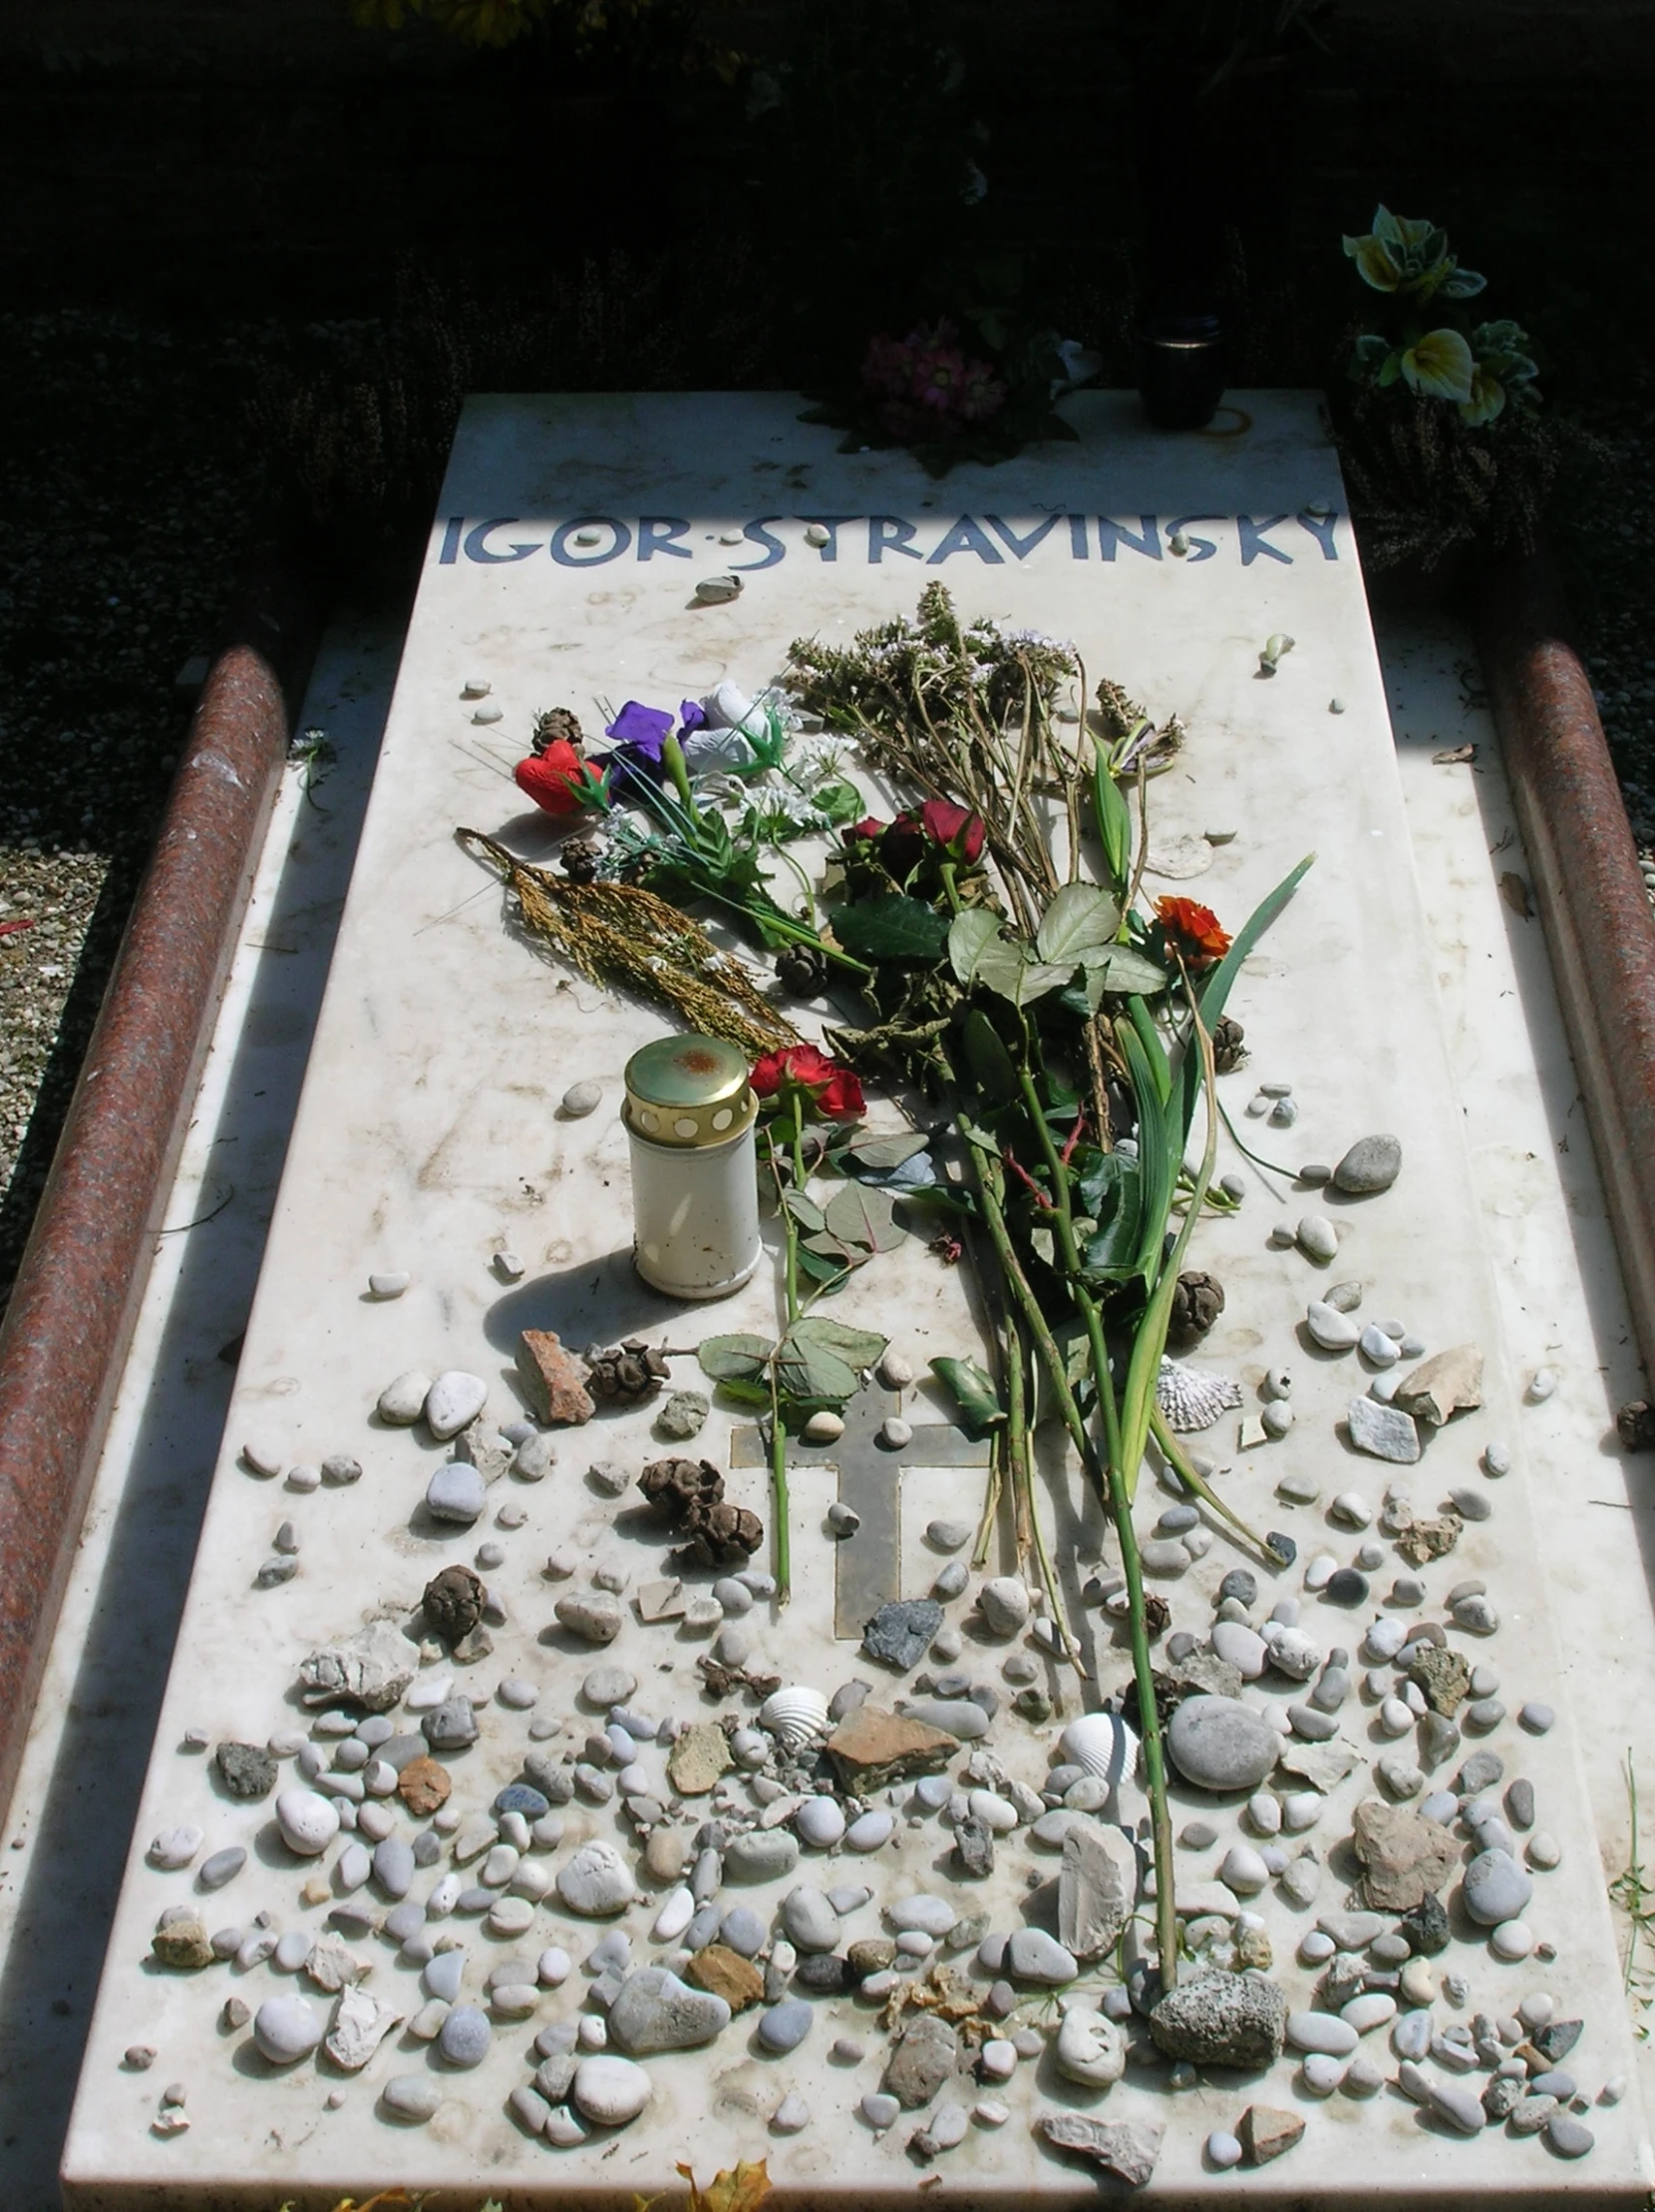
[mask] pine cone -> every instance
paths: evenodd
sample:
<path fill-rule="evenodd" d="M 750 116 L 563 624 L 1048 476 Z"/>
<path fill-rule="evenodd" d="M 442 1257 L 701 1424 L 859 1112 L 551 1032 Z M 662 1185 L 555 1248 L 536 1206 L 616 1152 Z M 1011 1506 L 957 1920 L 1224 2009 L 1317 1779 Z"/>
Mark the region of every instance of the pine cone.
<path fill-rule="evenodd" d="M 1202 1271 L 1192 1270 L 1180 1274 L 1174 1288 L 1168 1331 L 1168 1340 L 1185 1347 L 1194 1344 L 1207 1334 L 1225 1307 L 1225 1296 L 1222 1286 L 1214 1277 Z"/>
<path fill-rule="evenodd" d="M 1617 1413 L 1616 1423 L 1620 1441 L 1627 1452 L 1655 1449 L 1655 1409 L 1643 1401 L 1634 1401 L 1622 1406 Z"/>
<path fill-rule="evenodd" d="M 692 1513 L 710 1511 L 723 1501 L 724 1480 L 716 1465 L 704 1459 L 666 1458 L 645 1464 L 638 1483 L 649 1503 L 676 1521 L 687 1521 Z"/>
<path fill-rule="evenodd" d="M 594 1399 L 631 1404 L 643 1404 L 654 1398 L 669 1375 L 668 1363 L 659 1352 L 635 1337 L 614 1348 L 592 1347 L 585 1356 L 590 1370 L 586 1386 Z"/>
<path fill-rule="evenodd" d="M 702 1564 L 712 1566 L 753 1557 L 764 1541 L 763 1525 L 755 1513 L 722 1500 L 709 1506 L 694 1505 L 682 1523 L 689 1539 L 684 1548 L 690 1557 Z"/>
<path fill-rule="evenodd" d="M 476 1627 L 482 1616 L 487 1595 L 485 1584 L 471 1568 L 457 1563 L 443 1570 L 427 1585 L 423 1595 L 423 1607 L 427 1621 L 435 1632 L 452 1646 L 461 1642 Z"/>
<path fill-rule="evenodd" d="M 1239 1067 L 1247 1056 L 1244 1044 L 1244 1032 L 1242 1026 L 1231 1017 L 1225 1016 L 1219 1020 L 1212 1034 L 1215 1071 L 1220 1074 L 1230 1072 Z"/>
<path fill-rule="evenodd" d="M 589 838 L 576 838 L 565 841 L 560 854 L 560 866 L 570 881 L 578 885 L 590 884 L 596 880 L 601 849 L 597 842 Z"/>
<path fill-rule="evenodd" d="M 817 947 L 803 944 L 789 945 L 777 956 L 776 969 L 778 979 L 791 996 L 804 999 L 816 998 L 826 989 L 828 978 L 828 962 L 826 954 Z"/>
<path fill-rule="evenodd" d="M 568 742 L 579 752 L 585 742 L 578 718 L 571 708 L 557 707 L 539 714 L 534 718 L 531 748 L 533 755 L 540 756 L 553 742 Z"/>

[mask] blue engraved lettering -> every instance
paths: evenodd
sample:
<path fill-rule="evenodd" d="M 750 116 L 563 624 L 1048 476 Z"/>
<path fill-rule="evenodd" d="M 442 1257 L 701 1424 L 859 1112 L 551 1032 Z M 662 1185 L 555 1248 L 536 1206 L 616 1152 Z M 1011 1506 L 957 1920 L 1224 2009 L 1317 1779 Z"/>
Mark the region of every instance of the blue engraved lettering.
<path fill-rule="evenodd" d="M 970 514 L 959 517 L 930 555 L 928 565 L 940 564 L 953 554 L 968 551 L 975 553 L 986 564 L 1003 565 L 1004 557 L 990 542 L 981 527 Z"/>
<path fill-rule="evenodd" d="M 623 554 L 631 544 L 632 534 L 629 526 L 612 517 L 601 515 L 581 515 L 566 522 L 553 531 L 548 547 L 552 559 L 561 565 L 581 567 L 606 564 Z M 615 542 L 607 549 L 574 552 L 569 549 L 570 541 L 576 531 L 602 527 L 615 532 Z"/>
<path fill-rule="evenodd" d="M 1087 560 L 1090 556 L 1088 520 L 1084 514 L 1071 513 L 1068 518 L 1070 527 L 1072 560 Z"/>
<path fill-rule="evenodd" d="M 1319 542 L 1324 560 L 1335 561 L 1339 558 L 1335 537 L 1338 514 L 1333 512 L 1317 515 L 1302 511 L 1294 518 Z"/>
<path fill-rule="evenodd" d="M 777 514 L 750 520 L 744 527 L 743 536 L 752 543 L 763 545 L 766 549 L 763 559 L 731 565 L 736 572 L 747 572 L 768 568 L 785 558 L 787 546 L 765 525 L 783 518 Z"/>
<path fill-rule="evenodd" d="M 1163 557 L 1157 518 L 1152 512 L 1140 515 L 1141 530 L 1137 535 L 1123 524 L 1105 516 L 1098 517 L 1102 558 L 1110 563 L 1115 560 L 1118 543 L 1125 543 L 1138 553 L 1158 561 Z"/>
<path fill-rule="evenodd" d="M 636 555 L 640 562 L 647 561 L 657 552 L 687 559 L 692 557 L 690 548 L 674 541 L 686 534 L 691 526 L 687 519 L 655 516 L 639 516 Z"/>
<path fill-rule="evenodd" d="M 1287 565 L 1292 565 L 1292 556 L 1266 541 L 1263 533 L 1288 519 L 1285 514 L 1278 514 L 1256 522 L 1248 515 L 1236 515 L 1242 566 L 1249 565 L 1261 554 Z"/>
<path fill-rule="evenodd" d="M 473 562 L 495 564 L 514 562 L 528 556 L 539 549 L 539 541 L 513 542 L 509 551 L 499 552 L 488 548 L 487 539 L 493 530 L 513 525 L 520 518 L 506 517 L 484 522 L 475 526 L 465 537 L 464 547 L 467 558 Z"/>
<path fill-rule="evenodd" d="M 1056 514 L 1049 515 L 1043 522 L 1028 532 L 1020 534 L 997 515 L 987 514 L 984 520 L 1019 561 L 1042 542 L 1055 526 L 1058 519 Z"/>
<path fill-rule="evenodd" d="M 1224 515 L 1211 513 L 1193 513 L 1172 518 L 1167 527 L 1168 538 L 1179 533 L 1186 533 L 1190 524 L 1197 522 L 1215 522 L 1227 519 Z M 1217 552 L 1214 540 L 1196 536 L 1187 538 L 1187 561 L 1193 563 L 1210 559 Z"/>
<path fill-rule="evenodd" d="M 870 564 L 880 564 L 886 548 L 915 559 L 925 558 L 910 542 L 916 533 L 916 524 L 887 514 L 869 516 L 867 557 Z"/>
<path fill-rule="evenodd" d="M 443 542 L 439 557 L 439 565 L 453 565 L 458 558 L 465 521 L 464 515 L 448 517 Z"/>

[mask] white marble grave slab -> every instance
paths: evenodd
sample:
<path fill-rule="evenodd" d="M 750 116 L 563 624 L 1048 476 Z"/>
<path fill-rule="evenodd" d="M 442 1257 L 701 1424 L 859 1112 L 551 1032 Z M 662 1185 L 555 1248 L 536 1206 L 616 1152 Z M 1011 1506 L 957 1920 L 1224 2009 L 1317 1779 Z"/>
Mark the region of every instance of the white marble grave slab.
<path fill-rule="evenodd" d="M 422 1433 L 376 1429 L 373 1401 L 398 1371 L 460 1366 L 485 1374 L 499 1419 L 516 1413 L 509 1378 L 517 1329 L 549 1325 L 576 1344 L 636 1330 L 692 1342 L 707 1324 L 645 1291 L 629 1270 L 626 1150 L 613 1113 L 624 1062 L 659 1018 L 559 975 L 501 928 L 499 897 L 451 841 L 458 820 L 506 834 L 528 853 L 547 848 L 511 789 L 533 712 L 573 703 L 667 703 L 779 670 L 788 640 L 907 609 L 934 572 L 979 611 L 1076 638 L 1093 677 L 1105 672 L 1190 725 L 1185 762 L 1154 790 L 1167 835 L 1238 832 L 1191 888 L 1232 924 L 1310 847 L 1319 864 L 1249 965 L 1231 1009 L 1247 1024 L 1252 1063 L 1223 1092 L 1237 1125 L 1257 1079 L 1291 1081 L 1300 1118 L 1258 1145 L 1289 1166 L 1390 1127 L 1408 1163 L 1395 1192 L 1339 1211 L 1336 1275 L 1361 1279 L 1368 1313 L 1397 1312 L 1434 1347 L 1476 1338 L 1489 1352 L 1488 1406 L 1430 1445 L 1409 1479 L 1421 1511 L 1455 1483 L 1479 1483 L 1478 1451 L 1508 1439 L 1515 1459 L 1491 1515 L 1424 1573 L 1439 1615 L 1446 1589 L 1485 1576 L 1503 1625 L 1489 1641 L 1453 1636 L 1500 1675 L 1513 1713 L 1525 1697 L 1565 1706 L 1517 1396 L 1485 1261 L 1376 660 L 1335 468 L 1309 396 L 1243 394 L 1216 434 L 1178 441 L 1149 434 L 1123 396 L 1071 405 L 1079 444 L 932 483 L 903 456 L 843 457 L 780 395 L 477 401 L 467 410 L 411 630 L 246 1345 L 65 2157 L 73 2205 L 329 2205 L 347 2188 L 447 2187 L 514 2202 L 625 2204 L 714 2167 L 764 2154 L 794 2200 L 859 2204 L 912 2197 L 927 2171 L 904 2149 L 917 2117 L 876 2135 L 855 2113 L 885 2039 L 854 2000 L 824 2001 L 796 2053 L 764 2057 L 750 2014 L 705 2052 L 649 2060 L 655 2093 L 645 2116 L 616 2136 L 557 2152 L 529 2138 L 504 2107 L 545 2021 L 580 2017 L 580 1968 L 472 2072 L 395 2033 L 360 2076 L 320 2063 L 275 2072 L 216 2020 L 226 1995 L 255 2005 L 304 1983 L 265 1966 L 172 1975 L 145 1963 L 159 1913 L 197 1894 L 143 1858 L 161 1828 L 194 1822 L 207 1852 L 240 1841 L 247 1867 L 209 1900 L 208 1923 L 322 1927 L 268 1816 L 216 1794 L 187 1730 L 252 1741 L 303 1724 L 292 1691 L 299 1659 L 382 1610 L 407 1619 L 435 1569 L 492 1538 L 509 1624 L 459 1687 L 476 1695 L 516 1674 L 539 1688 L 538 1715 L 581 1743 L 578 1686 L 593 1657 L 548 1628 L 555 1587 L 537 1569 L 551 1546 L 648 1579 L 660 1542 L 639 1533 L 581 1477 L 593 1456 L 650 1455 L 646 1414 L 562 1437 L 547 1482 L 492 1492 L 490 1514 L 471 1532 L 439 1536 L 417 1508 L 438 1449 Z M 1167 2126 L 1152 2194 L 1179 2201 L 1640 2194 L 1649 2185 L 1634 2097 L 1591 2113 L 1593 2154 L 1575 2165 L 1490 2129 L 1474 2144 L 1425 2126 L 1398 2092 L 1303 2098 L 1285 2060 L 1267 2080 L 1210 2076 L 1169 2098 L 1160 2066 L 1136 2067 L 1105 2100 L 1056 2082 L 1049 2057 L 1021 2066 L 1004 2127 L 975 2126 L 934 2167 L 942 2195 L 1091 2200 L 1086 2170 L 1059 2163 L 1035 2143 L 1036 2112 L 1069 2107 Z M 1230 1296 L 1205 1361 L 1255 1387 L 1267 1366 L 1291 1362 L 1297 1422 L 1288 1440 L 1244 1454 L 1213 1436 L 1226 1490 L 1253 1519 L 1288 1528 L 1302 1563 L 1328 1534 L 1319 1508 L 1273 1500 L 1283 1474 L 1309 1472 L 1378 1501 L 1386 1469 L 1352 1457 L 1333 1424 L 1366 1378 L 1305 1350 L 1300 1317 L 1325 1278 L 1269 1247 L 1276 1219 L 1321 1206 L 1256 1183 L 1235 1219 L 1202 1229 L 1196 1252 Z M 1563 1848 L 1526 1915 L 1556 1958 L 1501 1966 L 1480 1944 L 1438 1962 L 1471 1985 L 1460 2013 L 1503 2015 L 1538 1986 L 1589 2023 L 1570 2067 L 1587 2092 L 1630 2067 L 1617 1968 L 1575 1743 L 1565 1719 L 1539 1740 L 1505 1723 L 1490 1738 Z M 785 1616 L 749 1615 L 760 1658 L 824 1690 L 858 1673 L 897 1689 L 833 1638 L 826 1475 L 795 1480 L 796 1596 Z M 912 1240 L 854 1287 L 856 1319 L 889 1331 L 917 1363 L 972 1347 L 967 1287 Z M 846 1938 L 878 1932 L 877 1902 L 946 1880 L 948 1834 L 899 1818 L 893 1840 L 729 1901 L 771 1908 L 795 1881 L 866 1880 L 875 1899 L 846 1923 Z M 1336 1846 L 1383 1746 L 1348 1707 L 1346 1736 L 1364 1751 L 1310 1839 L 1333 1853 L 1308 1914 L 1268 1895 L 1259 1905 L 1295 2003 L 1314 1978 L 1292 1960 L 1297 1935 L 1346 1897 Z M 638 1675 L 637 1704 L 699 1718 L 700 1644 L 631 1620 L 604 1656 Z M 1305 2141 L 1256 2174 L 1207 2173 L 1199 2150 L 1250 2101 L 1298 2106 Z M 916 1469 L 903 1483 L 904 1592 L 921 1595 L 937 1568 L 920 1538 L 943 1509 L 971 1515 L 981 1491 L 960 1474 Z M 454 1763 L 456 1806 L 484 1807 L 517 1771 L 530 1717 L 489 1703 L 482 1741 Z M 468 1996 L 500 1958 L 564 1941 L 579 1961 L 600 1931 L 542 1908 L 509 1942 L 463 1927 Z M 1055 1467 L 1048 1509 L 1072 1587 L 1107 1555 L 1095 1511 Z M 1027 1873 L 1056 1870 L 1005 1842 L 960 1908 L 1017 1926 Z M 361 1483 L 297 1495 L 248 1471 L 243 1447 L 273 1448 L 287 1464 L 351 1451 Z M 429 2072 L 445 2091 L 423 2128 L 391 2123 L 375 2101 L 394 2072 Z M 1166 1588 L 1175 1626 L 1208 1622 L 1224 1539 Z M 1037 1786 L 1057 1729 L 997 1723 L 995 1750 Z M 375 1962 L 370 1990 L 410 2015 L 417 1979 L 377 1937 L 356 1947 Z M 768 1270 L 718 1312 L 718 1327 L 768 1327 L 777 1311 Z M 274 1590 L 252 1588 L 278 1522 L 295 1521 L 299 1572 Z M 623 1836 L 612 1806 L 572 1807 L 550 1865 L 585 1835 Z M 1354 1644 L 1364 1622 L 1306 1597 L 1304 1621 L 1324 1644 Z M 1106 1622 L 1088 1613 L 1089 1657 L 1105 1690 L 1127 1676 Z M 702 608 L 693 585 L 716 568 L 746 567 L 738 601 Z M 595 1076 L 606 1103 L 589 1121 L 556 1113 L 567 1084 Z M 190 2085 L 186 2133 L 152 2129 L 162 2088 Z M 1215 1812 L 1222 1840 L 1189 1863 L 1204 1878 L 1237 1834 L 1234 1805 Z M 370 1269 L 409 1268 L 400 1300 L 365 1295 Z M 487 677 L 500 723 L 474 723 L 467 678 Z M 803 2134 L 769 2126 L 788 2093 L 813 2114 Z M 1272 632 L 1297 640 L 1273 679 L 1256 674 Z M 735 1475 L 731 1493 L 769 1516 L 759 1471 Z M 715 1413 L 701 1447 L 727 1464 L 729 1421 Z M 996 1679 L 1003 1651 L 965 1646 L 978 1679 Z M 491 1255 L 513 1248 L 528 1264 L 507 1290 Z M 643 1960 L 654 1901 L 626 1919 Z M 514 1531 L 489 1525 L 500 1503 L 522 1505 Z M 126 2068 L 122 2053 L 146 2044 L 152 2068 Z"/>

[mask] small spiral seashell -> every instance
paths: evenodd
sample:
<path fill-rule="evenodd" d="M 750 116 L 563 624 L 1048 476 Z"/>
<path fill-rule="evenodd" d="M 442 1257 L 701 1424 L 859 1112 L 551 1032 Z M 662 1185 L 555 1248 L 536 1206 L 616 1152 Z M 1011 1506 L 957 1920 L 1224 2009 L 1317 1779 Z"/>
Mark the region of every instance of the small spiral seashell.
<path fill-rule="evenodd" d="M 1116 1787 L 1135 1770 L 1138 1752 L 1138 1739 L 1123 1718 L 1109 1713 L 1097 1712 L 1081 1716 L 1064 1729 L 1058 1742 L 1064 1760 Z"/>
<path fill-rule="evenodd" d="M 808 1686 L 788 1686 L 774 1692 L 761 1706 L 758 1718 L 763 1727 L 789 1749 L 796 1749 L 828 1731 L 829 1725 L 828 1702 L 818 1690 Z"/>
<path fill-rule="evenodd" d="M 1238 1410 L 1243 1402 L 1240 1386 L 1229 1378 L 1207 1374 L 1163 1356 L 1158 1376 L 1156 1400 L 1171 1430 L 1182 1434 L 1207 1429 L 1225 1411 Z"/>

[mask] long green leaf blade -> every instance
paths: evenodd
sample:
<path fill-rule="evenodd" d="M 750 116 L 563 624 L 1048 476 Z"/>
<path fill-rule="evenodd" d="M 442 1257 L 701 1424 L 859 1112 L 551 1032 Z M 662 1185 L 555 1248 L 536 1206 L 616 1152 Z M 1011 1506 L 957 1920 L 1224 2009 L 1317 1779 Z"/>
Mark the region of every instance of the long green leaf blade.
<path fill-rule="evenodd" d="M 1266 930 L 1284 908 L 1317 856 L 1313 853 L 1306 856 L 1264 898 L 1235 935 L 1228 950 L 1197 994 L 1202 1021 L 1209 1033 L 1215 1030 L 1242 964 Z M 1191 1127 L 1195 1103 L 1201 1088 L 1200 1061 L 1192 1041 L 1186 1046 L 1180 1074 L 1180 1151 Z"/>

